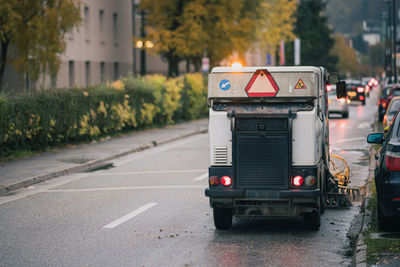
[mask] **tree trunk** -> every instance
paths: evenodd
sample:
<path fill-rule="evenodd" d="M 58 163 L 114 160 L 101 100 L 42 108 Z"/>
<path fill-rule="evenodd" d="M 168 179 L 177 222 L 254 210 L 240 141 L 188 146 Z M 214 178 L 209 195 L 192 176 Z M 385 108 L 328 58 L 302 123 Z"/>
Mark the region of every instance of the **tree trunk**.
<path fill-rule="evenodd" d="M 172 56 L 172 52 L 170 52 L 167 58 L 168 62 L 168 77 L 175 77 L 179 76 L 179 65 L 178 67 L 179 62 L 179 58 L 173 55 Z"/>
<path fill-rule="evenodd" d="M 186 73 L 189 73 L 190 71 L 190 60 L 188 59 L 186 59 Z"/>
<path fill-rule="evenodd" d="M 0 65 L 0 93 L 2 90 L 2 84 L 5 71 L 5 69 L 7 61 L 7 56 L 8 48 L 10 40 L 7 38 L 3 39 L 1 39 Z"/>

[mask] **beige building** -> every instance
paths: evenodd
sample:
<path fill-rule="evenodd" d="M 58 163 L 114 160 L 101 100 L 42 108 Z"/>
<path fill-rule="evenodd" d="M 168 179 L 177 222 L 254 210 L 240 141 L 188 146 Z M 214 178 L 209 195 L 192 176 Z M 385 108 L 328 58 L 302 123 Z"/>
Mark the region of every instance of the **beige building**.
<path fill-rule="evenodd" d="M 132 0 L 83 0 L 81 8 L 82 16 L 82 25 L 78 28 L 74 28 L 68 33 L 66 38 L 67 44 L 66 50 L 61 59 L 61 64 L 57 77 L 52 79 L 48 77 L 35 82 L 31 81 L 25 77 L 20 77 L 14 72 L 10 66 L 7 67 L 3 84 L 6 89 L 18 89 L 44 87 L 60 87 L 87 86 L 99 84 L 106 81 L 114 80 L 126 75 L 135 73 L 139 75 L 141 68 L 140 60 L 141 54 L 141 49 L 146 49 L 146 73 L 167 73 L 167 63 L 162 60 L 151 48 L 134 48 L 133 30 L 133 23 L 135 23 L 136 35 L 140 37 L 140 31 L 142 20 L 139 10 L 136 7 L 135 18 L 135 22 L 133 22 L 133 11 Z M 183 73 L 186 69 L 186 64 L 182 63 L 179 68 Z M 140 0 L 135 0 L 137 6 Z M 134 50 L 136 54 L 135 60 L 133 54 Z M 136 69 L 133 64 L 136 61 Z"/>
<path fill-rule="evenodd" d="M 57 78 L 55 82 L 57 87 L 86 86 L 98 84 L 132 74 L 140 74 L 141 68 L 141 49 L 146 49 L 146 73 L 161 73 L 166 74 L 168 65 L 149 47 L 135 48 L 133 34 L 140 36 L 141 25 L 143 21 L 137 6 L 140 0 L 135 0 L 136 4 L 135 10 L 133 9 L 132 0 L 84 0 L 82 6 L 82 17 L 83 21 L 82 26 L 78 29 L 74 29 L 68 34 L 67 41 L 67 48 L 65 53 L 62 57 L 62 63 Z M 186 66 L 183 62 L 179 67 L 182 72 L 186 71 Z M 134 22 L 136 31 L 132 30 Z M 46 84 L 51 85 L 51 81 L 47 81 Z M 136 55 L 134 59 L 133 55 L 134 50 Z M 133 20 L 133 13 L 135 17 L 135 23 Z M 133 64 L 135 60 L 136 69 Z M 138 36 L 136 40 L 141 39 Z"/>

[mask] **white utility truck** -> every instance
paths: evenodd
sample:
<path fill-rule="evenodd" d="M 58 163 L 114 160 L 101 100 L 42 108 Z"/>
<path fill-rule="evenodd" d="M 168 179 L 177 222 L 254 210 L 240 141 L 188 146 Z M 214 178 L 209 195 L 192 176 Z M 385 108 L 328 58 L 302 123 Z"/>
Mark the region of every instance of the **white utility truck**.
<path fill-rule="evenodd" d="M 320 225 L 320 214 L 324 211 L 329 161 L 329 133 L 326 84 L 337 84 L 338 98 L 345 97 L 345 83 L 340 81 L 337 74 L 328 75 L 323 67 L 216 67 L 210 72 L 208 84 L 209 118 L 210 152 L 209 185 L 205 192 L 213 209 L 214 223 L 217 229 L 227 229 L 231 227 L 233 217 L 284 216 L 304 216 L 305 225 L 311 229 L 318 229 Z"/>

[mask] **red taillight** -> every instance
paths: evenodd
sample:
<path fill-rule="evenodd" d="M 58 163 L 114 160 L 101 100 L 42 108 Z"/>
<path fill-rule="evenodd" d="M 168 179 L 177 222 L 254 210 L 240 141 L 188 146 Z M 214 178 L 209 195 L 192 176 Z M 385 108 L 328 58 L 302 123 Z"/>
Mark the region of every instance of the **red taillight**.
<path fill-rule="evenodd" d="M 360 100 L 364 100 L 366 98 L 364 96 L 360 96 L 359 98 Z"/>
<path fill-rule="evenodd" d="M 382 101 L 382 104 L 383 108 L 386 108 L 387 104 L 385 101 Z"/>
<path fill-rule="evenodd" d="M 389 171 L 400 171 L 400 154 L 391 152 L 387 152 L 385 157 L 386 161 L 386 166 Z"/>
<path fill-rule="evenodd" d="M 357 87 L 357 92 L 361 93 L 364 92 L 364 88 L 362 87 Z"/>
<path fill-rule="evenodd" d="M 222 178 L 221 176 L 221 184 L 227 187 L 228 185 L 229 187 L 232 183 L 232 179 L 231 178 L 227 176 L 223 176 Z"/>
<path fill-rule="evenodd" d="M 212 186 L 217 186 L 219 184 L 219 180 L 217 176 L 211 176 L 209 179 L 209 184 Z"/>
<path fill-rule="evenodd" d="M 400 197 L 394 197 L 396 198 L 392 198 L 392 201 L 400 201 Z"/>
<path fill-rule="evenodd" d="M 295 176 L 293 179 L 293 185 L 297 187 L 298 187 L 304 184 L 304 180 L 302 176 Z"/>
<path fill-rule="evenodd" d="M 326 87 L 326 91 L 329 92 L 333 89 L 332 88 L 330 84 L 327 84 Z"/>

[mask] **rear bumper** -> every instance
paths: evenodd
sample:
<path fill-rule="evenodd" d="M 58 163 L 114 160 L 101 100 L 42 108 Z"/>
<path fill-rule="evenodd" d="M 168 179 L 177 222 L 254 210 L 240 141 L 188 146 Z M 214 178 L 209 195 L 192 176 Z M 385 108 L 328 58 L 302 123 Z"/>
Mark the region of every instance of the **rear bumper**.
<path fill-rule="evenodd" d="M 392 181 L 391 183 L 383 183 L 382 186 L 383 203 L 382 210 L 385 217 L 398 216 L 400 216 L 400 200 L 396 200 L 400 197 L 400 182 L 397 181 L 395 182 Z"/>
<path fill-rule="evenodd" d="M 306 190 L 215 190 L 207 188 L 205 191 L 205 196 L 212 198 L 265 198 L 288 199 L 297 199 L 295 198 L 315 199 L 320 196 L 320 189 Z"/>

